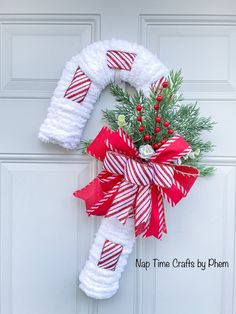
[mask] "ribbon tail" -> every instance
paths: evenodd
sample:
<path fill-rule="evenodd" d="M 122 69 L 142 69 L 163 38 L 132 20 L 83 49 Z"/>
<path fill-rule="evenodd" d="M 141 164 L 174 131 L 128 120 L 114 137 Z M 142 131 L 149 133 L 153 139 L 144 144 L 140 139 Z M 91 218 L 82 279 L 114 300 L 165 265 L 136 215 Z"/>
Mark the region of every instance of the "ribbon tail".
<path fill-rule="evenodd" d="M 145 237 L 145 234 L 149 225 L 151 214 L 151 205 L 152 201 L 151 196 L 151 191 L 150 186 L 139 186 L 135 205 L 134 219 L 135 227 L 135 235 L 136 237 L 143 233 Z"/>
<path fill-rule="evenodd" d="M 102 189 L 100 180 L 96 177 L 95 179 L 91 181 L 88 185 L 83 188 L 78 190 L 73 193 L 74 196 L 81 199 L 85 201 L 86 209 L 86 210 L 89 215 L 88 210 L 102 198 L 104 197 L 104 193 Z M 93 192 L 96 191 L 96 193 Z"/>
<path fill-rule="evenodd" d="M 133 208 L 134 202 L 136 197 L 136 193 L 138 189 L 135 185 L 126 181 L 123 181 L 120 186 L 113 201 L 111 206 L 108 211 L 105 217 L 109 217 L 116 216 L 122 224 L 125 224 Z"/>
<path fill-rule="evenodd" d="M 104 169 L 104 170 L 101 171 L 97 177 L 100 181 L 101 185 L 101 187 L 104 193 L 109 192 L 117 183 L 123 179 L 123 176 L 118 174 L 115 174 L 111 173 Z"/>
<path fill-rule="evenodd" d="M 88 209 L 86 210 L 88 215 L 103 216 L 105 216 L 107 213 L 116 195 L 118 190 L 121 183 L 122 182 L 118 182 L 111 190 L 106 193 L 104 193 L 104 197 L 102 198 L 95 204 Z"/>
<path fill-rule="evenodd" d="M 170 204 L 171 206 L 175 206 L 182 198 L 186 196 L 199 176 L 199 172 L 196 168 L 189 166 L 181 165 L 183 166 L 174 166 L 174 175 L 172 185 L 170 189 L 168 188 L 162 187 L 162 193 L 165 198 Z"/>
<path fill-rule="evenodd" d="M 199 170 L 191 166 L 183 165 L 175 165 L 174 170 L 174 178 L 177 183 L 176 185 L 179 190 L 183 193 L 183 196 L 186 196 L 191 189 L 193 185 L 196 181 L 200 174 L 199 175 Z"/>
<path fill-rule="evenodd" d="M 121 181 L 121 176 L 114 176 L 108 175 L 107 171 L 102 171 L 99 175 L 86 186 L 82 189 L 77 190 L 72 194 L 76 197 L 81 199 L 85 201 L 87 215 L 96 215 L 98 216 L 105 215 L 109 207 L 113 200 Z M 109 183 L 109 188 L 104 185 L 108 185 Z"/>
<path fill-rule="evenodd" d="M 157 239 L 161 239 L 163 234 L 163 233 L 167 233 L 167 229 L 166 226 L 164 209 L 163 198 L 160 190 L 155 186 L 153 186 L 152 189 L 152 209 L 151 214 L 150 223 L 145 235 L 147 237 L 153 236 L 157 238 Z"/>

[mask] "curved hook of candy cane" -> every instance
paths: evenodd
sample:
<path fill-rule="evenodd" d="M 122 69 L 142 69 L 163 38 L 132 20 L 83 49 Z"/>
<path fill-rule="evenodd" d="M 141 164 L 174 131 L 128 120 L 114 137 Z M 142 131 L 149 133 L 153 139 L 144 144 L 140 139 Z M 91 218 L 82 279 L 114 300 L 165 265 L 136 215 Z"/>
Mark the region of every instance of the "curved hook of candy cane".
<path fill-rule="evenodd" d="M 52 97 L 47 116 L 40 128 L 39 135 L 39 139 L 43 141 L 58 144 L 67 149 L 75 149 L 79 145 L 84 129 L 94 107 L 103 89 L 110 83 L 115 81 L 115 76 L 118 70 L 121 81 L 127 82 L 133 86 L 138 90 L 143 90 L 144 94 L 147 95 L 151 86 L 168 74 L 168 70 L 155 55 L 142 46 L 122 40 L 113 39 L 104 41 L 96 42 L 83 49 L 80 53 L 75 56 L 67 63 Z"/>

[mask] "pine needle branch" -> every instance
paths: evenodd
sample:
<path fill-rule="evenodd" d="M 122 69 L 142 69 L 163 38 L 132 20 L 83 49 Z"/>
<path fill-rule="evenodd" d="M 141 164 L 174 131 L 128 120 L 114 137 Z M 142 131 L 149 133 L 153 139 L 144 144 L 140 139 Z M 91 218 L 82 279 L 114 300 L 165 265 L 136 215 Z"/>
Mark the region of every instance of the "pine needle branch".
<path fill-rule="evenodd" d="M 114 109 L 108 109 L 103 111 L 103 117 L 112 130 L 116 130 L 120 127 L 123 127 L 127 133 L 131 136 L 137 148 L 141 145 L 159 143 L 163 140 L 167 140 L 172 136 L 168 132 L 168 128 L 163 127 L 163 122 L 168 121 L 175 134 L 178 133 L 188 142 L 192 149 L 193 153 L 198 152 L 194 159 L 188 158 L 181 160 L 182 163 L 194 166 L 199 169 L 202 176 L 208 176 L 214 174 L 214 168 L 202 165 L 202 158 L 204 154 L 212 151 L 214 147 L 212 143 L 203 139 L 203 132 L 211 132 L 215 124 L 210 117 L 204 117 L 200 116 L 200 110 L 196 103 L 190 104 L 183 103 L 183 95 L 179 92 L 183 82 L 183 78 L 180 70 L 176 72 L 170 71 L 168 82 L 168 88 L 150 89 L 149 97 L 145 97 L 142 91 L 138 91 L 132 96 L 122 88 L 115 84 L 111 84 L 110 89 L 117 102 Z M 154 131 L 157 125 L 156 121 L 157 111 L 153 108 L 157 101 L 156 98 L 158 94 L 161 94 L 162 100 L 159 107 L 158 114 L 161 118 L 162 122 L 159 134 Z M 140 103 L 142 106 L 142 122 L 145 132 L 143 133 L 139 131 L 140 123 L 137 118 L 141 113 L 135 109 Z M 150 140 L 144 140 L 144 134 L 150 134 Z M 119 120 L 122 116 L 122 126 Z"/>

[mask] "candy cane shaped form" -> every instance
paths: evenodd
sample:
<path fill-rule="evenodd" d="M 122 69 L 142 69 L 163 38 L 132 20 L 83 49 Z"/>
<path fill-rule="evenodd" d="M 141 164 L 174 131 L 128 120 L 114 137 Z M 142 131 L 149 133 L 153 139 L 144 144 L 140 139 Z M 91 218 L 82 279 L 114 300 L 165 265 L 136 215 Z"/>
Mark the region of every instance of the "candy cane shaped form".
<path fill-rule="evenodd" d="M 39 136 L 40 140 L 57 144 L 67 149 L 74 149 L 78 147 L 87 121 L 100 94 L 105 87 L 110 83 L 115 81 L 115 77 L 119 76 L 120 80 L 128 83 L 138 90 L 142 90 L 146 96 L 148 95 L 150 87 L 158 87 L 168 72 L 167 68 L 161 63 L 159 59 L 145 48 L 134 43 L 130 43 L 126 41 L 113 39 L 94 43 L 85 48 L 68 62 L 53 95 L 46 119 L 40 127 Z M 120 276 L 127 262 L 128 256 L 131 253 L 134 242 L 134 219 L 129 217 L 124 225 L 115 217 L 103 218 L 103 219 L 94 243 L 91 248 L 89 258 L 85 266 L 80 275 L 80 287 L 88 296 L 99 299 L 108 298 L 115 294 L 118 289 Z"/>

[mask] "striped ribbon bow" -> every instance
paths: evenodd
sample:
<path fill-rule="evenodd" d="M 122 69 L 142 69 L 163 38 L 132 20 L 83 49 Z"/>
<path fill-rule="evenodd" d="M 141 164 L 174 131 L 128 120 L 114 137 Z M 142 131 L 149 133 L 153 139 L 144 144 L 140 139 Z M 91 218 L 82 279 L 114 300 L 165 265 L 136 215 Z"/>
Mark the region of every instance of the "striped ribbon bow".
<path fill-rule="evenodd" d="M 198 169 L 191 167 L 172 163 L 192 150 L 187 142 L 179 135 L 175 135 L 159 148 L 149 160 L 145 162 L 139 157 L 138 151 L 131 139 L 121 128 L 114 132 L 104 127 L 87 149 L 87 152 L 94 157 L 102 161 L 104 168 L 97 177 L 84 188 L 73 192 L 75 196 L 84 200 L 86 204 L 86 210 L 88 215 L 92 215 L 108 217 L 116 216 L 121 223 L 125 224 L 128 218 L 134 218 L 135 232 L 136 237 L 141 234 L 145 237 L 154 236 L 159 239 L 161 238 L 163 233 L 167 233 L 164 210 L 163 199 L 166 199 L 174 207 L 182 198 L 186 196 L 199 175 Z"/>

